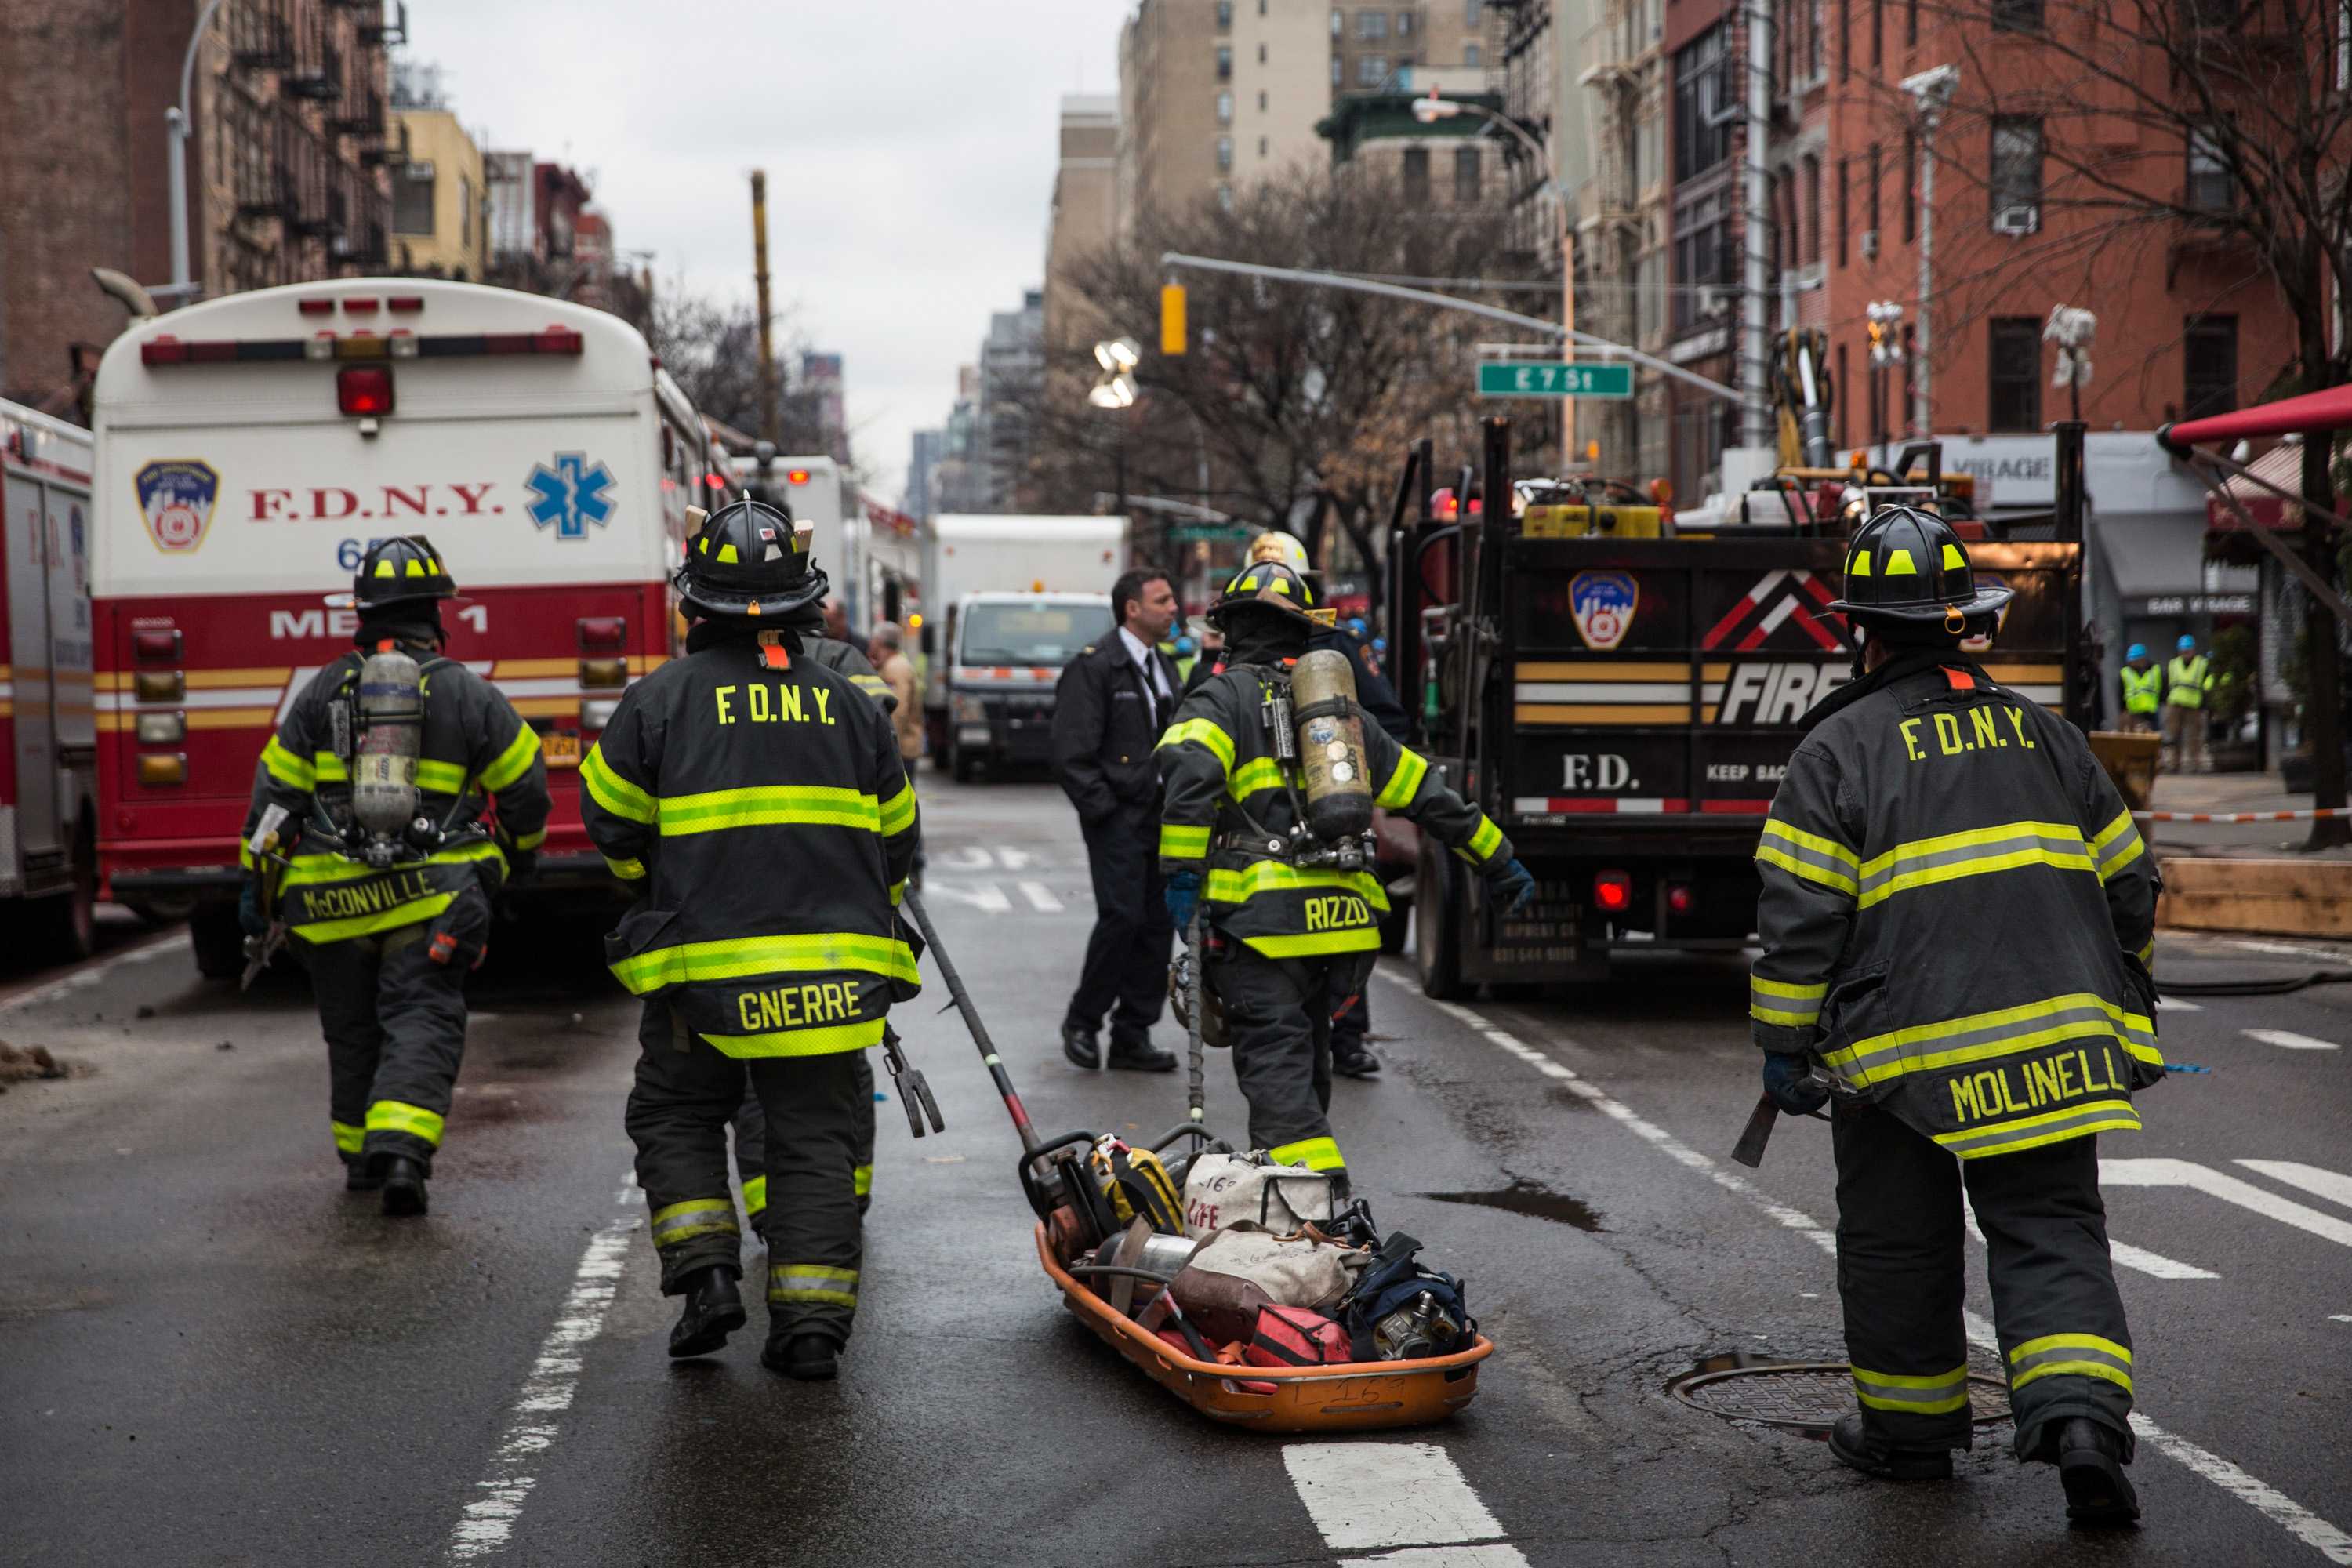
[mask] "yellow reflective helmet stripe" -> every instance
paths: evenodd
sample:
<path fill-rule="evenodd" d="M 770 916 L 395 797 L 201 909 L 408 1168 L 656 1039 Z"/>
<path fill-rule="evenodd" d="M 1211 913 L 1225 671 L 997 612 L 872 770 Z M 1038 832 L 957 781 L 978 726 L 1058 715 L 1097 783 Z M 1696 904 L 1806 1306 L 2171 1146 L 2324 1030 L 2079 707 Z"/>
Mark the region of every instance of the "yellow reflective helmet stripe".
<path fill-rule="evenodd" d="M 1859 577 L 1872 575 L 1870 554 L 1865 547 L 1855 552 L 1847 565 L 1848 576 Z"/>
<path fill-rule="evenodd" d="M 499 754 L 481 772 L 480 778 L 485 786 L 494 792 L 504 790 L 520 780 L 541 752 L 540 734 L 526 723 Z"/>
<path fill-rule="evenodd" d="M 1919 574 L 1908 549 L 1896 549 L 1888 552 L 1882 574 L 1888 576 Z"/>
<path fill-rule="evenodd" d="M 436 1147 L 440 1142 L 445 1124 L 444 1117 L 423 1108 L 404 1102 L 386 1100 L 373 1102 L 366 1109 L 365 1128 L 368 1132 L 387 1131 L 409 1134 Z"/>
<path fill-rule="evenodd" d="M 604 757 L 599 742 L 582 761 L 579 770 L 583 784 L 597 805 L 614 815 L 633 822 L 647 825 L 656 822 L 659 808 L 649 793 L 619 775 Z"/>
<path fill-rule="evenodd" d="M 1943 544 L 1941 552 L 1941 565 L 1947 569 L 1967 569 L 1969 565 L 1968 560 L 1955 544 L 1948 542 Z"/>

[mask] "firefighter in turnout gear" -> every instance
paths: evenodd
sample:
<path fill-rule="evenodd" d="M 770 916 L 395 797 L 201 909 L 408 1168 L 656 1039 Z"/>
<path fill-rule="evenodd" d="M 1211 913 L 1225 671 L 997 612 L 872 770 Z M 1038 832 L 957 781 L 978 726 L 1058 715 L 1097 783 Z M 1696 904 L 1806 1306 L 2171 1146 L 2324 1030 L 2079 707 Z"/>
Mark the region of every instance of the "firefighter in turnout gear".
<path fill-rule="evenodd" d="M 1209 613 L 1225 637 L 1224 668 L 1189 694 L 1158 745 L 1164 788 L 1159 847 L 1171 913 L 1181 931 L 1200 907 L 1211 952 L 1206 979 L 1222 1001 L 1237 1079 L 1250 1107 L 1249 1141 L 1283 1162 L 1329 1173 L 1343 1196 L 1349 1184 L 1346 1163 L 1327 1115 L 1331 1089 L 1328 995 L 1358 989 L 1379 949 L 1378 920 L 1389 905 L 1367 856 L 1331 862 L 1347 846 L 1300 838 L 1302 770 L 1279 755 L 1291 721 L 1291 673 L 1318 625 L 1311 585 L 1286 563 L 1244 566 Z M 1419 755 L 1399 745 L 1374 723 L 1362 723 L 1363 781 L 1380 806 L 1403 812 L 1486 875 L 1504 911 L 1519 909 L 1534 889 L 1498 826 L 1444 786 Z"/>
<path fill-rule="evenodd" d="M 768 506 L 740 501 L 711 515 L 690 543 L 677 584 L 693 625 L 685 654 L 631 687 L 582 769 L 584 825 L 614 872 L 642 895 L 605 943 L 615 975 L 644 1002 L 640 1059 L 626 1113 L 667 1293 L 686 1298 L 669 1353 L 685 1357 L 717 1350 L 747 1318 L 740 1298 L 740 1235 L 729 1186 L 725 1130 L 750 1085 L 761 1102 L 765 1135 L 760 1229 L 768 1246 L 770 1330 L 762 1363 L 798 1379 L 832 1378 L 857 1305 L 861 1237 L 854 1181 L 863 1050 L 882 1041 L 888 1006 L 917 994 L 916 953 L 900 931 L 896 908 L 917 846 L 916 809 L 887 717 L 859 687 L 807 655 L 796 627 L 824 590 L 807 564 L 807 534 Z"/>
<path fill-rule="evenodd" d="M 843 676 L 875 702 L 887 716 L 895 713 L 899 700 L 866 655 L 854 645 L 828 635 L 823 606 L 828 585 L 826 576 L 811 560 L 810 572 L 817 601 L 797 611 L 784 624 L 800 637 L 803 656 Z M 756 1092 L 748 1089 L 733 1122 L 734 1148 L 748 1217 L 757 1229 L 766 1200 L 766 1126 Z M 857 1121 L 853 1149 L 853 1178 L 861 1216 L 869 1206 L 876 1142 L 875 1078 L 870 1060 L 860 1051 L 852 1058 L 857 1080 Z"/>
<path fill-rule="evenodd" d="M 2126 1522 L 2138 1509 L 2122 1467 L 2132 1458 L 2133 1348 L 2112 1272 L 2098 1183 L 2096 1134 L 2138 1129 L 2131 1092 L 2160 1080 L 2150 963 L 2158 872 L 2126 807 L 2074 727 L 1995 682 L 1958 647 L 1965 635 L 1990 635 L 2011 591 L 1977 583 L 1958 536 L 1939 518 L 1895 506 L 1875 514 L 1850 542 L 1840 611 L 1859 629 L 1864 673 L 1815 706 L 1766 820 L 1757 857 L 1763 884 L 1749 1010 L 1768 1093 L 1790 1113 L 1832 1101 L 1839 1203 L 1839 1279 L 1858 1411 L 1837 1421 L 1830 1446 L 1842 1461 L 1881 1478 L 1945 1478 L 1971 1434 L 1963 1318 L 1963 1190 L 1984 1235 L 2000 1352 L 2010 1385 L 2017 1458 L 2058 1466 L 2072 1517 L 2086 1522 Z"/>
<path fill-rule="evenodd" d="M 257 911 L 278 921 L 310 974 L 331 1059 L 331 1126 L 351 1191 L 380 1190 L 385 1214 L 421 1215 L 466 1041 L 465 978 L 483 957 L 494 899 L 508 873 L 526 871 L 543 837 L 551 804 L 539 737 L 489 682 L 444 656 L 439 603 L 457 593 L 438 553 L 423 537 L 393 537 L 372 545 L 359 566 L 352 595 L 360 616 L 355 648 L 321 670 L 298 698 L 262 753 L 241 851 Z M 495 825 L 481 819 L 495 801 Z"/>

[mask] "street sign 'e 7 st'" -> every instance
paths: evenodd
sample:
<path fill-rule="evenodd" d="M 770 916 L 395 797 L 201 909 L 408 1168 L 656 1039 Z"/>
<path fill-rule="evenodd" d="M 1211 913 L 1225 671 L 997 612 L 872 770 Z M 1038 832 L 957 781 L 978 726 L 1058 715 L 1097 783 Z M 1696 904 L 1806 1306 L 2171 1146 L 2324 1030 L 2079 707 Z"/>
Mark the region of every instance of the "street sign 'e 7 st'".
<path fill-rule="evenodd" d="M 1621 399 L 1633 396 L 1633 367 L 1626 363 L 1592 363 L 1483 362 L 1477 365 L 1477 392 L 1481 397 L 1557 397 Z"/>

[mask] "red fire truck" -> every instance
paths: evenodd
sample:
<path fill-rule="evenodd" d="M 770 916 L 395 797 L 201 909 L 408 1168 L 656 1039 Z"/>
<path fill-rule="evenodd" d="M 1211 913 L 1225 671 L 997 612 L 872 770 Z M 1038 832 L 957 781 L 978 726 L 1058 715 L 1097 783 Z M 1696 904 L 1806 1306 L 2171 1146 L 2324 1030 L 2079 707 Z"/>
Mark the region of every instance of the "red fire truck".
<path fill-rule="evenodd" d="M 5 609 L 5 664 L 0 666 L 0 897 L 27 900 L 34 941 L 46 957 L 74 958 L 90 952 L 97 891 L 91 637 L 87 547 L 91 459 L 90 434 L 12 403 L 0 403 L 0 485 L 5 485 L 5 540 L 0 540 L 0 609 Z"/>
<path fill-rule="evenodd" d="M 449 654 L 495 681 L 543 738 L 556 810 L 536 874 L 516 892 L 609 895 L 610 881 L 578 822 L 576 766 L 629 682 L 674 651 L 668 572 L 679 556 L 688 504 L 719 487 L 701 419 L 632 326 L 595 310 L 494 288 L 421 279 L 359 279 L 264 289 L 199 304 L 133 325 L 106 353 L 96 381 L 96 518 L 91 552 L 97 671 L 100 869 L 114 899 L 161 914 L 189 908 L 199 969 L 217 976 L 238 967 L 236 843 L 259 750 L 290 702 L 317 671 L 352 644 L 355 613 L 328 605 L 375 538 L 424 533 L 446 559 L 465 597 L 446 611 Z"/>

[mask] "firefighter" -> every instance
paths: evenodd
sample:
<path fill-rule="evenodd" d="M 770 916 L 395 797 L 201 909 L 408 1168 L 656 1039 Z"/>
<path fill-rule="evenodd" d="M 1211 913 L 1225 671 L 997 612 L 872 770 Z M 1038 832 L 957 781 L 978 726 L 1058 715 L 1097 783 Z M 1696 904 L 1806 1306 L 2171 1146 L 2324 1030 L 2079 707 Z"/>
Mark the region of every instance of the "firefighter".
<path fill-rule="evenodd" d="M 1159 844 L 1171 917 L 1183 930 L 1199 905 L 1211 933 L 1208 977 L 1223 1004 L 1236 1076 L 1250 1107 L 1249 1141 L 1281 1161 L 1328 1173 L 1343 1196 L 1349 1178 L 1328 1115 L 1331 1081 L 1328 995 L 1359 990 L 1379 947 L 1378 918 L 1389 905 L 1371 872 L 1297 866 L 1268 846 L 1291 841 L 1297 779 L 1286 780 L 1262 714 L 1272 697 L 1287 696 L 1291 666 L 1307 652 L 1318 623 L 1313 589 L 1296 569 L 1278 562 L 1244 567 L 1209 612 L 1224 635 L 1226 667 L 1185 699 L 1159 747 L 1165 789 Z M 1362 727 L 1367 776 L 1381 806 L 1405 813 L 1484 874 L 1502 912 L 1522 909 L 1535 887 L 1496 825 L 1444 786 L 1423 760 L 1369 722 Z"/>
<path fill-rule="evenodd" d="M 804 656 L 847 679 L 889 716 L 898 709 L 900 699 L 861 650 L 830 634 L 836 621 L 846 630 L 837 600 L 825 599 L 824 605 L 805 606 L 783 623 L 800 637 Z M 757 1229 L 766 1201 L 766 1125 L 757 1095 L 749 1086 L 733 1121 L 734 1148 L 747 1216 Z M 862 1051 L 855 1055 L 856 1124 L 853 1145 L 853 1180 L 861 1216 L 870 1208 L 876 1141 L 875 1078 L 871 1063 Z M 829 584 L 812 557 L 809 573 L 821 597 Z M 789 520 L 789 509 L 777 509 Z"/>
<path fill-rule="evenodd" d="M 1354 668 L 1358 700 L 1368 717 L 1402 746 L 1410 739 L 1410 722 L 1392 685 L 1387 680 L 1367 639 L 1354 626 L 1318 626 L 1309 640 L 1309 648 L 1333 647 L 1346 655 Z M 1337 984 L 1325 1000 L 1331 1012 L 1331 1070 L 1339 1075 L 1361 1079 L 1376 1077 L 1382 1065 L 1368 1047 L 1370 988 L 1347 989 Z M 1294 536 L 1282 531 L 1268 531 L 1253 541 L 1249 556 L 1252 563 L 1278 562 L 1300 573 L 1321 595 L 1322 582 L 1308 565 L 1305 546 Z"/>
<path fill-rule="evenodd" d="M 2215 684 L 2210 660 L 2199 648 L 2196 637 L 2184 633 L 2177 640 L 2176 654 L 2165 666 L 2164 744 L 2175 773 L 2210 772 L 2206 702 Z"/>
<path fill-rule="evenodd" d="M 440 603 L 457 592 L 438 552 L 421 536 L 382 539 L 366 552 L 353 581 L 357 645 L 310 680 L 263 751 L 245 832 L 249 898 L 278 918 L 311 979 L 331 1062 L 331 1124 L 350 1191 L 379 1190 L 384 1214 L 421 1215 L 466 1040 L 465 978 L 484 954 L 493 900 L 508 873 L 525 874 L 544 837 L 551 802 L 539 738 L 495 686 L 444 656 Z M 415 756 L 415 791 L 397 833 L 369 828 L 354 806 L 354 754 L 367 786 L 385 751 Z M 394 655 L 394 668 L 413 668 L 415 685 L 397 690 L 362 670 L 374 654 Z M 422 723 L 400 723 L 391 705 L 404 700 L 422 703 Z M 257 833 L 273 855 L 256 856 Z M 481 824 L 494 800 L 495 825 Z"/>
<path fill-rule="evenodd" d="M 1895 506 L 1877 512 L 1852 539 L 1840 611 L 1860 630 L 1862 674 L 1813 708 L 1767 818 L 1757 856 L 1763 884 L 1749 1010 L 1768 1093 L 1792 1113 L 1832 1100 L 1839 1205 L 1839 1280 L 1858 1410 L 1837 1420 L 1830 1443 L 1837 1458 L 1873 1476 L 1902 1479 L 1944 1478 L 1971 1436 L 1963 1317 L 1963 1189 L 1983 1233 L 2001 1360 L 2010 1385 L 2017 1458 L 2057 1465 L 2072 1518 L 2096 1523 L 2133 1520 L 2133 1347 L 2112 1272 L 2098 1182 L 2096 1135 L 2139 1127 L 2130 1093 L 2161 1079 L 2149 969 L 2158 873 L 2126 807 L 2075 729 L 1995 681 L 1958 647 L 1965 635 L 1990 636 L 2011 590 L 1974 580 L 1964 545 L 1942 519 Z"/>
<path fill-rule="evenodd" d="M 808 531 L 759 502 L 737 501 L 706 519 L 676 580 L 691 626 L 685 654 L 631 687 L 582 768 L 583 822 L 615 874 L 641 889 L 640 900 L 605 942 L 615 975 L 644 1002 L 637 1071 L 626 1114 L 667 1293 L 685 1299 L 668 1349 L 675 1358 L 715 1352 L 747 1318 L 740 1298 L 740 1237 L 728 1181 L 725 1128 L 751 1081 L 767 1131 L 761 1229 L 768 1247 L 770 1327 L 762 1364 L 800 1380 L 833 1378 L 857 1306 L 860 1235 L 853 1173 L 863 1049 L 881 1042 L 888 1006 L 918 991 L 914 952 L 899 931 L 896 908 L 916 846 L 916 810 L 887 717 L 856 686 L 807 654 L 796 626 L 824 589 L 806 560 Z"/>
<path fill-rule="evenodd" d="M 2135 642 L 2129 646 L 2121 673 L 2122 702 L 2126 730 L 2151 733 L 2158 730 L 2164 672 L 2156 668 L 2145 644 Z"/>

